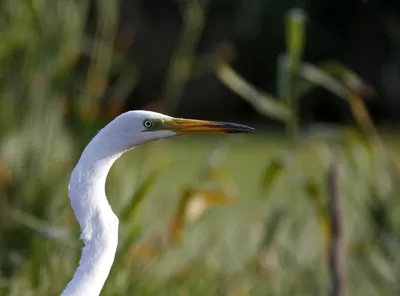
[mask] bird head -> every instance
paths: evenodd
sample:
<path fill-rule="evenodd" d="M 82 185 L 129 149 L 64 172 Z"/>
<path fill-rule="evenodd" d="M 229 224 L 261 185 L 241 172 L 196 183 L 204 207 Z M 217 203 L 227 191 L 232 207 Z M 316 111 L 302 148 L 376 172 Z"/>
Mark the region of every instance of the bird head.
<path fill-rule="evenodd" d="M 238 124 L 212 121 L 188 119 L 176 118 L 150 111 L 128 111 L 118 116 L 104 128 L 104 132 L 109 135 L 111 140 L 115 137 L 126 139 L 126 144 L 128 149 L 134 146 L 159 139 L 190 135 L 201 135 L 235 133 L 244 133 L 253 132 L 254 128 Z"/>

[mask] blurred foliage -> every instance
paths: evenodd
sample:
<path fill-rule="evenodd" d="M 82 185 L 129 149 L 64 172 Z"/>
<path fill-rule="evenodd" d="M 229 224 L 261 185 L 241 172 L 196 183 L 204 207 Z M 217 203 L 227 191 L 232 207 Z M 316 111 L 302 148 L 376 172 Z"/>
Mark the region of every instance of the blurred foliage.
<path fill-rule="evenodd" d="M 325 295 L 331 284 L 327 260 L 332 242 L 332 228 L 329 212 L 327 176 L 334 159 L 333 148 L 337 151 L 342 164 L 339 175 L 344 247 L 345 286 L 351 295 L 397 295 L 400 291 L 399 282 L 400 218 L 398 156 L 393 148 L 387 146 L 375 127 L 361 98 L 373 92 L 372 88 L 340 62 L 329 61 L 316 65 L 304 61 L 302 57 L 306 41 L 306 17 L 302 9 L 287 12 L 286 33 L 286 51 L 278 58 L 276 96 L 260 90 L 242 77 L 229 65 L 230 59 L 220 51 L 214 58 L 194 56 L 209 2 L 186 1 L 181 7 L 188 23 L 184 26 L 170 68 L 169 81 L 165 88 L 166 108 L 173 110 L 188 77 L 204 59 L 215 61 L 215 74 L 221 82 L 249 103 L 260 113 L 287 126 L 285 139 L 267 139 L 263 136 L 223 138 L 217 146 L 214 141 L 180 140 L 156 143 L 139 147 L 116 163 L 110 173 L 107 185 L 109 200 L 120 219 L 120 241 L 115 263 L 101 295 Z M 84 33 L 89 3 L 85 1 L 5 1 L 0 2 L 0 66 L 0 295 L 58 295 L 70 279 L 77 265 L 80 254 L 79 229 L 69 205 L 67 194 L 68 176 L 83 147 L 98 128 L 119 112 L 130 88 L 134 86 L 142 70 L 124 60 L 124 53 L 114 51 L 112 45 L 118 31 L 115 24 L 118 16 L 116 2 L 98 1 L 97 14 L 98 30 L 90 36 Z M 350 105 L 358 129 L 311 126 L 310 130 L 301 129 L 298 118 L 298 100 L 317 87 L 323 87 Z M 84 55 L 91 61 L 83 74 L 75 69 Z M 111 85 L 107 78 L 116 72 L 119 80 Z M 111 98 L 108 108 L 103 108 L 104 97 Z M 255 18 L 249 25 L 258 26 Z"/>

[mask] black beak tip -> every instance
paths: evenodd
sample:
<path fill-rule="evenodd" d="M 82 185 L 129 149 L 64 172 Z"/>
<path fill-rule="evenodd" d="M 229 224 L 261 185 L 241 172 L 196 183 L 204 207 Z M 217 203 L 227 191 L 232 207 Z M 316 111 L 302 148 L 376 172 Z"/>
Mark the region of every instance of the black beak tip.
<path fill-rule="evenodd" d="M 255 129 L 251 127 L 244 125 L 232 123 L 226 123 L 225 125 L 227 128 L 227 132 L 230 133 L 251 133 L 255 132 Z"/>

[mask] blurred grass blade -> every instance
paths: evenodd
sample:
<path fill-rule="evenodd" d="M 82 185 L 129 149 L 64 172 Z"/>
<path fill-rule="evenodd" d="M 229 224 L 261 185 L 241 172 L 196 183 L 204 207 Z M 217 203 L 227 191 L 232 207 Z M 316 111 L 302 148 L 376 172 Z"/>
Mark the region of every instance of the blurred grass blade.
<path fill-rule="evenodd" d="M 337 95 L 339 97 L 343 99 L 347 100 L 349 95 L 349 90 L 345 87 L 336 79 L 332 77 L 328 74 L 321 70 L 317 67 L 308 63 L 303 63 L 299 70 L 299 75 L 304 78 L 308 81 L 312 82 L 314 85 L 322 87 Z"/>
<path fill-rule="evenodd" d="M 374 136 L 374 138 L 378 139 L 378 132 L 377 132 L 372 120 L 362 99 L 359 94 L 351 93 L 349 95 L 349 103 L 354 117 L 359 125 L 366 134 L 366 135 L 370 136 Z"/>
<path fill-rule="evenodd" d="M 7 214 L 8 218 L 35 232 L 39 234 L 44 238 L 50 238 L 58 241 L 69 247 L 74 247 L 78 244 L 77 240 L 73 237 L 71 237 L 69 230 L 65 228 L 61 227 L 53 226 L 49 221 L 45 221 L 41 219 L 37 218 L 30 214 L 26 212 L 22 211 L 18 209 L 9 207 L 7 210 Z"/>
<path fill-rule="evenodd" d="M 134 240 L 139 236 L 140 231 L 138 227 L 135 227 L 132 225 L 129 226 L 124 234 L 123 238 L 120 239 L 118 251 L 121 253 L 119 254 L 123 254 L 125 255 L 119 257 L 119 259 L 117 255 L 116 260 L 118 262 L 124 262 L 126 258 L 130 258 L 131 254 L 130 255 L 130 250 L 133 244 L 134 244 Z M 118 265 L 120 264 L 115 264 Z"/>
<path fill-rule="evenodd" d="M 375 94 L 375 90 L 355 73 L 345 66 L 335 61 L 328 61 L 315 66 L 308 64 L 303 65 L 305 68 L 301 70 L 300 76 L 306 79 L 300 82 L 296 91 L 298 96 L 303 96 L 313 90 L 315 87 L 320 86 L 326 88 L 344 99 L 347 99 L 347 95 L 349 91 L 360 94 L 364 97 L 371 97 Z"/>
<path fill-rule="evenodd" d="M 322 203 L 321 192 L 320 186 L 313 180 L 309 179 L 304 183 L 304 189 L 309 200 L 314 202 L 317 207 L 318 210 L 323 209 L 325 206 L 323 202 Z"/>
<path fill-rule="evenodd" d="M 165 165 L 157 167 L 159 168 L 153 170 L 142 182 L 137 188 L 132 197 L 130 201 L 124 208 L 120 216 L 122 220 L 127 220 L 133 216 L 138 206 L 147 195 L 153 187 L 163 171 L 164 171 L 166 167 Z"/>
<path fill-rule="evenodd" d="M 329 61 L 321 64 L 319 67 L 321 70 L 330 75 L 337 78 L 352 91 L 366 97 L 372 97 L 375 93 L 375 91 L 372 86 L 371 86 L 364 81 L 355 73 L 345 66 L 338 62 L 334 61 Z"/>
<path fill-rule="evenodd" d="M 293 140 L 297 134 L 298 127 L 297 116 L 297 98 L 294 91 L 296 89 L 294 86 L 295 77 L 289 69 L 290 59 L 286 53 L 280 55 L 277 60 L 277 82 L 278 96 L 281 101 L 288 110 L 288 117 L 286 121 L 285 120 L 287 132 L 291 135 L 291 139 Z"/>
<path fill-rule="evenodd" d="M 301 9 L 294 9 L 289 12 L 287 16 L 286 35 L 286 47 L 290 62 L 289 66 L 289 70 L 293 71 L 298 69 L 300 64 L 304 48 L 305 40 L 305 18 L 306 20 L 305 12 Z"/>
<path fill-rule="evenodd" d="M 321 186 L 316 182 L 310 178 L 304 183 L 304 190 L 308 199 L 312 202 L 314 207 L 318 222 L 319 227 L 322 235 L 324 248 L 327 253 L 331 244 L 331 231 L 327 209 L 327 204 L 325 200 L 323 195 Z"/>
<path fill-rule="evenodd" d="M 277 180 L 284 170 L 287 164 L 287 160 L 283 157 L 275 157 L 270 163 L 262 175 L 261 185 L 261 189 L 264 193 L 265 192 L 271 189 L 276 181 Z"/>
<path fill-rule="evenodd" d="M 308 84 L 305 82 L 300 84 L 300 90 L 302 94 L 311 90 L 313 87 L 320 86 L 332 92 L 349 103 L 354 117 L 358 124 L 367 135 L 373 136 L 378 140 L 378 134 L 371 118 L 359 93 L 365 93 L 370 96 L 374 93 L 373 89 L 365 83 L 354 73 L 340 64 L 331 62 L 332 63 L 327 63 L 320 67 L 317 67 L 306 63 L 302 65 L 299 72 L 301 77 L 302 77 L 313 84 Z M 339 80 L 333 77 L 332 74 L 339 77 Z"/>
<path fill-rule="evenodd" d="M 222 83 L 249 103 L 260 113 L 268 117 L 276 119 L 285 122 L 290 118 L 290 114 L 286 107 L 279 103 L 276 98 L 271 95 L 262 92 L 258 90 L 246 81 L 238 74 L 227 64 L 224 62 L 220 62 L 217 66 L 216 70 L 216 74 L 218 78 Z"/>
<path fill-rule="evenodd" d="M 262 275 L 267 277 L 272 276 L 277 266 L 277 257 L 276 248 L 274 245 L 275 239 L 278 233 L 279 227 L 281 226 L 282 222 L 285 217 L 285 209 L 279 206 L 271 210 L 271 214 L 264 219 L 263 228 L 263 235 L 258 247 L 257 255 L 255 265 L 255 270 L 257 274 Z"/>
<path fill-rule="evenodd" d="M 264 234 L 260 244 L 260 250 L 268 246 L 273 243 L 273 242 L 281 224 L 282 220 L 285 216 L 284 214 L 285 214 L 284 208 L 280 207 L 277 207 L 272 210 L 270 215 L 265 219 L 264 224 Z"/>
<path fill-rule="evenodd" d="M 305 27 L 305 14 L 303 10 L 299 9 L 293 9 L 287 14 L 286 29 L 286 53 L 282 55 L 278 58 L 278 96 L 284 103 L 289 110 L 290 116 L 286 123 L 287 132 L 288 132 L 292 140 L 294 140 L 298 133 L 297 104 L 298 96 L 297 98 L 295 93 L 297 78 L 297 73 L 301 63 L 305 40 L 304 25 Z"/>
<path fill-rule="evenodd" d="M 185 86 L 185 83 L 191 78 L 196 58 L 196 51 L 201 38 L 209 7 L 211 1 L 198 1 L 190 0 L 182 3 L 183 11 L 182 10 L 183 20 L 182 29 L 178 37 L 176 48 L 174 50 L 169 67 L 163 94 L 165 99 L 165 103 L 170 115 L 175 114 Z"/>
<path fill-rule="evenodd" d="M 209 175 L 210 179 L 220 184 L 222 188 L 223 188 L 227 195 L 234 197 L 235 197 L 239 196 L 240 192 L 238 187 L 236 183 L 235 182 L 225 170 L 219 168 L 215 168 L 209 172 Z"/>
<path fill-rule="evenodd" d="M 343 140 L 344 144 L 342 147 L 343 154 L 346 160 L 354 172 L 357 173 L 359 169 L 359 162 L 357 159 L 357 154 L 362 150 L 366 151 L 372 158 L 375 153 L 374 147 L 372 143 L 366 136 L 361 133 L 354 130 L 350 130 L 345 132 L 343 136 Z"/>
<path fill-rule="evenodd" d="M 373 122 L 361 97 L 363 95 L 370 97 L 374 94 L 374 90 L 357 75 L 346 67 L 336 62 L 329 62 L 322 64 L 319 68 L 321 73 L 319 74 L 326 73 L 326 77 L 320 76 L 320 82 L 325 83 L 325 88 L 342 97 L 348 100 L 353 114 L 360 127 L 365 131 L 367 135 L 377 135 Z M 305 72 L 311 73 L 313 66 L 305 65 Z M 310 76 L 318 77 L 316 72 Z M 310 81 L 316 82 L 319 79 L 314 80 L 310 79 Z M 336 77 L 341 81 L 336 81 L 335 77 Z M 341 87 L 339 84 L 345 85 Z M 331 79 L 327 78 L 331 76 Z"/>
<path fill-rule="evenodd" d="M 115 83 L 109 89 L 109 112 L 111 116 L 116 116 L 123 112 L 124 104 L 125 104 L 130 92 L 132 92 L 139 80 L 140 73 L 138 68 L 136 64 L 132 63 L 126 63 L 120 71 L 119 77 Z"/>
<path fill-rule="evenodd" d="M 29 272 L 30 276 L 30 285 L 36 289 L 39 288 L 42 276 L 43 276 L 43 270 L 41 267 L 42 265 L 46 265 L 48 257 L 44 255 L 45 244 L 43 242 L 40 238 L 37 237 L 33 239 L 32 246 L 32 254 L 30 258 L 29 265 L 31 271 Z"/>

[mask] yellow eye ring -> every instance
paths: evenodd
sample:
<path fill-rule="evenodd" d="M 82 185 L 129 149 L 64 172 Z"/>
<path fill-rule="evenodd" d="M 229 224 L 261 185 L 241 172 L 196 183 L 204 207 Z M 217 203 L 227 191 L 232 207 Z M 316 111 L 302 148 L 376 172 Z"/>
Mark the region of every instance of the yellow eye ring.
<path fill-rule="evenodd" d="M 149 120 L 145 120 L 143 123 L 144 127 L 147 128 L 147 129 L 152 127 L 153 125 L 153 123 Z"/>

